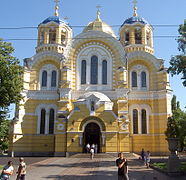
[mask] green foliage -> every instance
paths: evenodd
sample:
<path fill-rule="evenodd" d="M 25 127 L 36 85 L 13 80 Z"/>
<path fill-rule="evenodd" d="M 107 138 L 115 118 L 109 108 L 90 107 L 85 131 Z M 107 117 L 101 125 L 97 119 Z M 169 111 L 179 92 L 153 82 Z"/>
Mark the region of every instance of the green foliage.
<path fill-rule="evenodd" d="M 12 48 L 11 43 L 3 42 L 2 38 L 1 40 L 0 38 L 0 109 L 3 109 L 7 107 L 12 103 L 18 103 L 21 99 L 22 97 L 20 93 L 23 88 L 23 79 L 22 77 L 23 73 L 23 69 L 20 65 L 19 62 L 20 61 L 11 55 L 14 51 L 13 46 Z"/>
<path fill-rule="evenodd" d="M 151 164 L 155 167 L 163 170 L 167 170 L 167 163 L 162 162 L 159 162 Z M 180 168 L 182 172 L 186 172 L 186 162 L 181 162 L 180 164 Z"/>
<path fill-rule="evenodd" d="M 180 107 L 179 103 L 176 99 L 176 96 L 174 95 L 171 102 L 172 112 L 172 116 L 168 118 L 167 124 L 167 128 L 165 132 L 165 135 L 169 138 L 179 138 L 180 145 L 181 151 L 185 146 L 186 148 L 186 113 L 180 109 Z"/>
<path fill-rule="evenodd" d="M 158 163 L 153 163 L 153 166 L 160 169 L 166 170 L 167 168 L 167 164 L 165 163 L 160 163 L 156 162 Z"/>
<path fill-rule="evenodd" d="M 172 76 L 180 74 L 182 74 L 183 85 L 186 86 L 186 19 L 184 23 L 185 24 L 180 25 L 179 30 L 178 29 L 180 36 L 177 41 L 178 43 L 178 50 L 182 53 L 179 55 L 173 56 L 170 61 L 169 64 L 170 62 L 170 67 L 168 68 L 168 72 L 170 72 Z"/>
<path fill-rule="evenodd" d="M 23 69 L 20 65 L 18 59 L 12 56 L 13 51 L 14 53 L 14 49 L 11 44 L 11 43 L 4 42 L 1 38 L 0 41 L 0 148 L 5 151 L 8 147 L 9 129 L 9 125 L 10 121 L 6 120 L 6 116 L 7 112 L 6 110 L 11 103 L 15 103 L 18 104 L 22 97 L 20 92 L 22 91 L 23 87 L 23 79 L 22 77 L 23 73 Z"/>
<path fill-rule="evenodd" d="M 6 120 L 6 119 L 5 117 L 1 117 L 0 120 L 0 149 L 4 151 L 8 149 L 9 139 L 9 134 L 10 120 Z"/>
<path fill-rule="evenodd" d="M 168 117 L 167 126 L 167 130 L 166 128 L 165 135 L 169 138 L 179 138 L 180 134 L 178 126 L 178 123 L 174 117 L 172 116 L 173 117 Z"/>

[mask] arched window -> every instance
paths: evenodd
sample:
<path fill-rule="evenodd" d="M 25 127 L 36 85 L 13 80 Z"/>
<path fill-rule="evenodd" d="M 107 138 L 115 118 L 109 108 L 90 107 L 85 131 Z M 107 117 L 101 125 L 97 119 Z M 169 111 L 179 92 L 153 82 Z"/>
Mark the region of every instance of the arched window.
<path fill-rule="evenodd" d="M 141 44 L 142 42 L 142 37 L 141 28 L 136 28 L 135 31 L 135 44 Z"/>
<path fill-rule="evenodd" d="M 49 31 L 49 44 L 53 44 L 56 43 L 56 32 L 55 28 L 51 28 Z"/>
<path fill-rule="evenodd" d="M 81 63 L 81 84 L 86 84 L 86 60 L 83 60 Z"/>
<path fill-rule="evenodd" d="M 133 111 L 133 134 L 138 134 L 138 111 L 139 110 L 135 109 Z"/>
<path fill-rule="evenodd" d="M 66 44 L 66 32 L 67 31 L 63 30 L 61 32 L 61 44 Z"/>
<path fill-rule="evenodd" d="M 146 33 L 146 41 L 148 46 L 151 46 L 150 37 L 150 32 L 148 30 Z"/>
<path fill-rule="evenodd" d="M 43 44 L 44 42 L 44 32 L 40 32 L 40 39 L 39 40 L 40 44 Z"/>
<path fill-rule="evenodd" d="M 54 119 L 55 113 L 54 109 L 50 109 L 49 116 L 49 134 L 53 134 L 54 132 Z"/>
<path fill-rule="evenodd" d="M 147 87 L 146 76 L 146 72 L 142 71 L 144 72 L 141 72 L 141 86 L 142 88 Z"/>
<path fill-rule="evenodd" d="M 129 31 L 126 31 L 125 34 L 125 45 L 129 45 Z"/>
<path fill-rule="evenodd" d="M 45 123 L 46 119 L 46 110 L 44 109 L 41 110 L 40 123 L 40 134 L 45 134 L 45 125 L 46 121 Z"/>
<path fill-rule="evenodd" d="M 52 71 L 51 82 L 51 87 L 56 87 L 57 79 L 57 73 L 54 69 L 54 71 Z"/>
<path fill-rule="evenodd" d="M 137 87 L 137 74 L 134 70 L 132 73 L 132 87 Z"/>
<path fill-rule="evenodd" d="M 43 71 L 42 74 L 42 87 L 47 87 L 47 71 Z"/>
<path fill-rule="evenodd" d="M 91 59 L 91 84 L 97 84 L 98 82 L 98 57 L 96 56 L 92 56 Z"/>
<path fill-rule="evenodd" d="M 65 42 L 66 38 L 64 34 L 62 34 L 61 37 L 61 44 L 65 44 Z"/>
<path fill-rule="evenodd" d="M 104 60 L 102 62 L 102 84 L 107 84 L 107 62 L 108 61 Z"/>
<path fill-rule="evenodd" d="M 147 119 L 146 110 L 144 109 L 142 109 L 141 114 L 141 124 L 142 130 L 142 134 L 146 134 L 147 132 Z"/>
<path fill-rule="evenodd" d="M 91 101 L 91 111 L 95 111 L 95 102 L 93 101 Z"/>

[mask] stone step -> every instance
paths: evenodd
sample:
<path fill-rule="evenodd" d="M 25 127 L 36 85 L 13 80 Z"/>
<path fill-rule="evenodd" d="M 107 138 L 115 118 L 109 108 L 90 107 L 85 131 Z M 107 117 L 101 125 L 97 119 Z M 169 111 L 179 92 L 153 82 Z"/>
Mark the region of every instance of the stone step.
<path fill-rule="evenodd" d="M 98 153 L 93 157 L 98 158 L 116 158 L 118 157 L 118 153 Z M 69 156 L 71 158 L 90 158 L 90 153 L 79 153 Z M 133 153 L 124 153 L 124 156 L 127 158 L 136 158 L 136 155 Z"/>

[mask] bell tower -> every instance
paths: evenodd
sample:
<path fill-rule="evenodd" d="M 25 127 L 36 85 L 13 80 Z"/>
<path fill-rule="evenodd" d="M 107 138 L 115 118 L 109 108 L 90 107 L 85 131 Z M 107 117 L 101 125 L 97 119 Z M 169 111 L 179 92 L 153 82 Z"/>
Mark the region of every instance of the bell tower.
<path fill-rule="evenodd" d="M 38 26 L 38 40 L 36 50 L 37 53 L 45 51 L 54 51 L 60 53 L 64 53 L 68 44 L 72 38 L 72 29 L 64 19 L 60 19 L 58 9 L 59 11 L 59 4 L 58 6 L 59 0 L 55 0 L 56 6 L 55 4 L 55 9 L 54 16 L 51 16 L 46 19 L 41 23 Z"/>
<path fill-rule="evenodd" d="M 127 52 L 140 51 L 144 51 L 152 54 L 154 53 L 153 44 L 153 29 L 151 25 L 143 18 L 139 16 L 138 17 L 137 8 L 137 1 L 135 0 L 133 1 L 134 5 L 134 12 L 133 16 L 124 21 L 125 22 L 121 25 L 119 33 L 120 35 L 120 41 L 124 47 L 125 51 Z"/>

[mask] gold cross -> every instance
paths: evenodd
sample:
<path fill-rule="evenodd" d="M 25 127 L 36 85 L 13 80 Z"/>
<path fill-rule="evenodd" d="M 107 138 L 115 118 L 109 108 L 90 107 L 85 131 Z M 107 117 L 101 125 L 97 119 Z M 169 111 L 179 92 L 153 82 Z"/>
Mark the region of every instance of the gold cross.
<path fill-rule="evenodd" d="M 134 7 L 136 7 L 138 2 L 136 1 L 138 0 L 133 0 Z"/>
<path fill-rule="evenodd" d="M 100 10 L 101 6 L 99 5 L 97 5 L 96 8 L 98 9 L 97 12 L 97 20 L 100 21 L 101 20 L 100 17 Z"/>
<path fill-rule="evenodd" d="M 54 1 L 56 4 L 56 6 L 58 6 L 59 0 L 54 0 Z"/>
<path fill-rule="evenodd" d="M 59 16 L 58 9 L 60 8 L 58 6 L 59 0 L 54 0 L 55 4 L 56 3 L 55 7 L 55 11 L 54 15 L 57 16 Z"/>
<path fill-rule="evenodd" d="M 99 11 L 101 7 L 102 6 L 98 5 L 96 7 L 98 10 Z"/>

